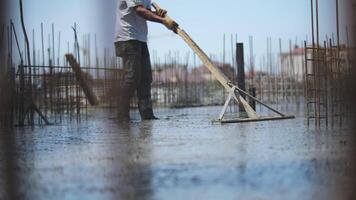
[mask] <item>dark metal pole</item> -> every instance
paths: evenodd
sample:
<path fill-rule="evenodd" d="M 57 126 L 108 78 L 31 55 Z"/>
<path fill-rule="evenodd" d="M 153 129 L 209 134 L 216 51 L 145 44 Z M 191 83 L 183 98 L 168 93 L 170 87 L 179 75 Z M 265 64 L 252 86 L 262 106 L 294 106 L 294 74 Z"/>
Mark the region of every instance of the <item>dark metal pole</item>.
<path fill-rule="evenodd" d="M 236 54 L 237 72 L 237 81 L 238 86 L 241 90 L 246 91 L 245 76 L 245 70 L 244 51 L 244 47 L 243 43 L 237 43 L 236 46 Z M 243 112 L 244 112 L 244 108 L 241 106 L 239 106 L 240 113 Z M 246 98 L 246 95 L 243 93 L 241 93 L 242 98 Z"/>
<path fill-rule="evenodd" d="M 238 87 L 243 90 L 246 91 L 245 80 L 245 71 L 244 52 L 244 48 L 243 43 L 237 43 L 236 46 L 236 53 L 237 69 L 238 69 L 237 73 Z M 245 98 L 244 94 L 243 97 Z"/>

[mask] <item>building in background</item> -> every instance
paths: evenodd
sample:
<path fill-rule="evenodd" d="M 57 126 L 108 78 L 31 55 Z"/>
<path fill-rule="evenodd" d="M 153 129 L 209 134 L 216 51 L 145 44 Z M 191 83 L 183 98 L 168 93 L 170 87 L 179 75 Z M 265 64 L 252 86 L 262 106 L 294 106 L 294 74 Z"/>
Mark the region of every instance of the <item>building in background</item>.
<path fill-rule="evenodd" d="M 305 63 L 305 59 L 304 48 L 301 48 L 297 46 L 296 46 L 289 52 L 280 53 L 279 58 L 281 66 L 281 73 L 286 77 L 294 77 L 298 82 L 302 82 L 304 79 Z"/>

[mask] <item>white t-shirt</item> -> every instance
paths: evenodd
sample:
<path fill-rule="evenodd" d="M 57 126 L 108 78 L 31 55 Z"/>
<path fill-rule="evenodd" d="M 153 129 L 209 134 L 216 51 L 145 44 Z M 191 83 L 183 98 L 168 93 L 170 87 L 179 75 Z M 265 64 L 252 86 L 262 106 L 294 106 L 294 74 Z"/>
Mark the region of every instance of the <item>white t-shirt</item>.
<path fill-rule="evenodd" d="M 141 5 L 149 9 L 151 8 L 151 0 L 118 0 L 117 10 L 116 27 L 116 31 L 115 42 L 119 41 L 138 40 L 142 42 L 147 42 L 147 33 L 148 35 L 147 21 L 143 18 L 137 15 L 135 11 L 134 7 Z"/>

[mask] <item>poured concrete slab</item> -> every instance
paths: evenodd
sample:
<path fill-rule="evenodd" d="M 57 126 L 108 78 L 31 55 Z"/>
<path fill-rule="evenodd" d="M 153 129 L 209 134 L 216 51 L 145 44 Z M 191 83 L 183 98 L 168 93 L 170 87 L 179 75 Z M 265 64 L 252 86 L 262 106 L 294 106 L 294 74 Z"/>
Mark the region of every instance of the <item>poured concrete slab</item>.
<path fill-rule="evenodd" d="M 80 123 L 68 122 L 62 125 L 19 129 L 2 132 L 0 140 L 0 199 L 154 199 L 309 199 L 354 199 L 356 195 L 354 189 L 354 162 L 352 156 L 355 142 L 352 135 L 345 130 L 321 132 L 306 128 L 302 112 L 294 119 L 286 120 L 235 124 L 215 125 L 211 123 L 221 107 L 210 107 L 212 108 L 168 109 L 158 113 L 162 120 L 140 122 L 136 112 L 135 119 L 129 124 L 118 123 L 111 110 L 96 110 L 90 113 L 87 120 Z"/>

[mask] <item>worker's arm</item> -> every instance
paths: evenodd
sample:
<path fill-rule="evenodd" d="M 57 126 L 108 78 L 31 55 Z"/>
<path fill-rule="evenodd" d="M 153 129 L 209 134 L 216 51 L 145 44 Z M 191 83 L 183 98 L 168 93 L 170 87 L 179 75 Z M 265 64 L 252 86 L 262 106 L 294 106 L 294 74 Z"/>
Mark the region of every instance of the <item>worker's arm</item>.
<path fill-rule="evenodd" d="M 150 10 L 141 5 L 135 7 L 135 10 L 137 14 L 138 15 L 145 19 L 149 21 L 155 22 L 163 24 L 169 29 L 175 32 L 176 34 L 177 30 L 178 24 L 174 21 L 169 18 L 165 18 L 164 16 L 165 16 L 167 12 L 164 10 L 158 11 L 157 13 L 153 12 Z"/>

